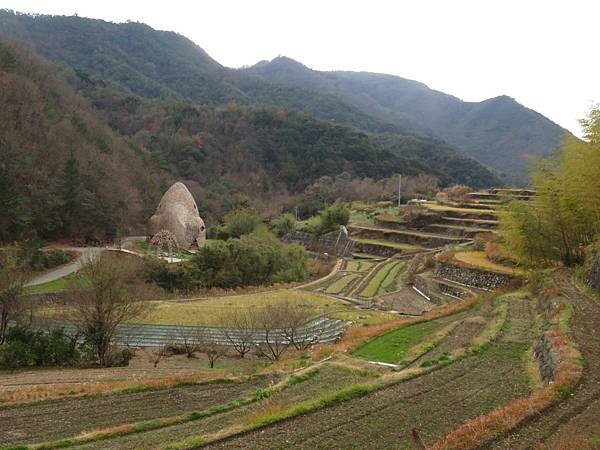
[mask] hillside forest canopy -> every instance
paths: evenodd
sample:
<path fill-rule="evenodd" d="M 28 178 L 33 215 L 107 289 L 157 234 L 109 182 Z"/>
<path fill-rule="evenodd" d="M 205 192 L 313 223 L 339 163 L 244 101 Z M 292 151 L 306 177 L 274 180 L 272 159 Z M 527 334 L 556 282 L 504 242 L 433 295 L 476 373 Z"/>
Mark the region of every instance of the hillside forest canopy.
<path fill-rule="evenodd" d="M 501 212 L 501 232 L 508 247 L 530 265 L 547 265 L 559 262 L 569 266 L 581 264 L 591 246 L 597 245 L 600 231 L 600 184 L 597 177 L 600 172 L 600 109 L 593 109 L 585 119 L 581 120 L 585 141 L 566 136 L 561 146 L 551 158 L 534 160 L 531 172 L 532 184 L 536 191 L 535 201 L 528 203 L 516 200 L 511 202 L 505 210 Z"/>
<path fill-rule="evenodd" d="M 204 218 L 214 226 L 228 211 L 249 205 L 269 217 L 299 205 L 307 216 L 340 198 L 351 200 L 349 192 L 337 197 L 329 195 L 310 207 L 310 199 L 323 177 L 341 177 L 348 185 L 377 186 L 381 198 L 392 195 L 380 181 L 400 173 L 408 177 L 430 177 L 441 185 L 463 180 L 476 187 L 495 182 L 494 175 L 466 157 L 442 158 L 436 152 L 445 147 L 430 140 L 398 135 L 378 137 L 345 126 L 332 124 L 293 110 L 246 106 L 236 103 L 214 106 L 193 104 L 179 100 L 142 98 L 104 81 L 90 79 L 68 69 L 60 68 L 38 56 L 31 48 L 8 40 L 0 40 L 0 100 L 3 105 L 0 115 L 0 203 L 5 214 L 1 216 L 0 241 L 28 238 L 52 239 L 70 237 L 85 242 L 108 240 L 121 235 L 139 234 L 162 194 L 173 181 L 184 180 L 198 202 Z"/>

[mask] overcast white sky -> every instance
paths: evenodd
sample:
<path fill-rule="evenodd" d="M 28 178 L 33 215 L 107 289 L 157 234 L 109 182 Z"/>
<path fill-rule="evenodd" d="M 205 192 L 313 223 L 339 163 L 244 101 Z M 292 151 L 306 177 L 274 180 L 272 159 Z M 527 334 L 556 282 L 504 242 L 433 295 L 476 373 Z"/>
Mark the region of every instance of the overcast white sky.
<path fill-rule="evenodd" d="M 432 88 L 451 94 L 470 102 L 505 94 L 538 111 L 576 134 L 581 134 L 578 121 L 594 103 L 600 102 L 600 81 L 599 34 L 600 1 L 594 0 L 404 0 L 367 0 L 308 0 L 296 1 L 274 0 L 150 1 L 0 0 L 0 7 L 26 12 L 68 15 L 74 14 L 118 22 L 129 20 L 143 22 L 157 29 L 176 31 L 190 38 L 224 66 L 237 67 L 282 55 L 289 56 L 317 70 L 360 70 L 393 74 L 423 82 Z"/>

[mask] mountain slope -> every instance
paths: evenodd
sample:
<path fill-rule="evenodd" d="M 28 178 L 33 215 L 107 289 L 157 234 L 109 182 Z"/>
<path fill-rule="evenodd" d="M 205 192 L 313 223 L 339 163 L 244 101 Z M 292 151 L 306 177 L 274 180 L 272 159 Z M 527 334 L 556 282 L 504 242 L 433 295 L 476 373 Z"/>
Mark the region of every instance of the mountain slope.
<path fill-rule="evenodd" d="M 73 68 L 81 78 L 92 77 L 111 83 L 140 96 L 150 98 L 185 100 L 203 104 L 221 104 L 234 101 L 250 104 L 267 104 L 302 110 L 328 120 L 334 120 L 367 130 L 395 132 L 402 131 L 401 126 L 374 118 L 345 103 L 334 95 L 311 93 L 299 87 L 277 86 L 259 77 L 223 67 L 187 38 L 175 33 L 155 30 L 144 24 L 131 22 L 118 24 L 73 16 L 54 16 L 18 14 L 0 10 L 0 34 L 29 43 L 42 55 L 63 65 Z"/>
<path fill-rule="evenodd" d="M 559 144 L 565 130 L 540 114 L 521 105 L 509 97 L 503 96 L 479 102 L 465 102 L 455 97 L 430 89 L 422 83 L 389 75 L 361 72 L 326 72 L 314 71 L 289 58 L 279 57 L 269 62 L 263 61 L 245 71 L 275 82 L 336 95 L 348 103 L 371 115 L 390 122 L 402 121 L 416 131 L 428 131 L 463 150 L 477 160 L 504 173 L 515 173 L 521 177 L 525 175 L 527 162 L 524 155 L 546 155 Z"/>
<path fill-rule="evenodd" d="M 30 43 L 43 55 L 71 69 L 81 86 L 92 85 L 96 88 L 115 89 L 135 97 L 173 101 L 184 101 L 205 105 L 217 105 L 233 101 L 254 106 L 273 106 L 300 110 L 337 124 L 343 124 L 374 133 L 386 133 L 397 138 L 398 144 L 391 147 L 392 151 L 402 148 L 400 156 L 421 162 L 428 172 L 436 174 L 445 182 L 471 182 L 476 187 L 493 185 L 499 182 L 497 178 L 480 165 L 439 140 L 405 134 L 404 130 L 426 132 L 419 127 L 399 117 L 390 120 L 379 118 L 360 110 L 331 93 L 314 91 L 269 81 L 244 71 L 224 68 L 188 39 L 174 33 L 158 31 L 139 23 L 117 24 L 77 17 L 36 16 L 0 11 L 0 33 Z M 446 165 L 440 155 L 446 155 L 456 164 Z M 438 158 L 432 159 L 428 155 L 437 154 Z M 428 151 L 419 151 L 426 146 Z"/>
<path fill-rule="evenodd" d="M 76 93 L 53 64 L 44 61 L 27 49 L 0 41 L 0 208 L 1 214 L 0 241 L 26 237 L 48 238 L 65 236 L 84 237 L 91 239 L 107 237 L 138 223 L 142 218 L 147 196 L 152 197 L 151 173 L 134 151 L 94 114 L 87 101 Z"/>
<path fill-rule="evenodd" d="M 494 177 L 481 166 L 467 167 L 425 163 L 432 142 L 394 135 L 387 137 L 399 148 L 393 149 L 379 137 L 321 120 L 299 112 L 270 108 L 257 108 L 235 104 L 219 106 L 201 106 L 182 101 L 147 99 L 91 78 L 73 78 L 69 82 L 60 68 L 38 56 L 29 47 L 0 39 L 0 209 L 0 242 L 36 236 L 44 239 L 70 237 L 92 240 L 111 238 L 117 233 L 140 233 L 164 190 L 175 180 L 184 180 L 194 195 L 204 218 L 212 223 L 231 208 L 246 205 L 275 214 L 285 205 L 293 205 L 306 187 L 322 176 L 346 173 L 351 177 L 369 177 L 378 179 L 400 173 L 411 175 L 426 173 L 435 175 L 443 182 L 473 181 L 474 185 L 484 184 Z"/>

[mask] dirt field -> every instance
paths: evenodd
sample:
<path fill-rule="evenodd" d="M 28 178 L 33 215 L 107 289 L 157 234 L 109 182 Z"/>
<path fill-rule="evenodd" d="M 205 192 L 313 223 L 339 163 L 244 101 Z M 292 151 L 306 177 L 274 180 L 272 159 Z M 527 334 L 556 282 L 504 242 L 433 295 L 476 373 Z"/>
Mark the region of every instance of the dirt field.
<path fill-rule="evenodd" d="M 248 423 L 264 414 L 268 414 L 282 409 L 289 405 L 318 397 L 348 383 L 360 381 L 365 381 L 365 378 L 347 369 L 334 366 L 328 366 L 321 368 L 318 374 L 309 380 L 286 388 L 269 399 L 228 412 L 204 419 L 138 434 L 112 439 L 109 443 L 100 441 L 77 447 L 78 449 L 95 450 L 107 449 L 107 444 L 110 448 L 127 449 L 162 449 L 169 443 L 200 435 L 214 433 L 227 427 L 240 423 Z"/>
<path fill-rule="evenodd" d="M 12 403 L 23 403 L 107 392 L 145 385 L 172 385 L 181 380 L 192 379 L 197 381 L 229 376 L 244 376 L 253 374 L 259 368 L 265 365 L 266 361 L 250 356 L 242 360 L 235 356 L 224 357 L 216 361 L 214 369 L 210 369 L 205 355 L 199 355 L 195 358 L 188 358 L 184 355 L 175 355 L 161 360 L 156 368 L 149 356 L 150 350 L 140 349 L 127 367 L 78 369 L 74 368 L 7 371 L 0 372 L 0 408 Z"/>
<path fill-rule="evenodd" d="M 503 332 L 498 341 L 482 352 L 466 358 L 428 374 L 381 390 L 367 396 L 349 401 L 220 442 L 212 444 L 207 448 L 298 448 L 302 449 L 369 448 L 377 441 L 377 448 L 411 448 L 410 433 L 412 428 L 417 428 L 426 443 L 432 443 L 438 438 L 465 420 L 490 411 L 516 398 L 527 395 L 530 391 L 528 378 L 523 367 L 523 357 L 530 344 L 528 332 L 523 332 L 525 323 L 532 325 L 532 315 L 525 299 L 517 297 L 509 300 L 509 316 L 511 323 L 520 324 Z"/>
<path fill-rule="evenodd" d="M 272 379 L 267 377 L 261 377 L 250 382 L 240 383 L 229 383 L 215 382 L 202 385 L 127 394 L 107 395 L 86 398 L 58 400 L 29 405 L 0 408 L 0 445 L 41 442 L 79 434 L 85 431 L 160 417 L 165 417 L 196 410 L 202 410 L 247 396 L 258 389 L 268 386 Z"/>
<path fill-rule="evenodd" d="M 378 391 L 207 445 L 208 448 L 315 449 L 342 449 L 383 448 L 412 448 L 411 430 L 416 428 L 428 446 L 466 420 L 494 410 L 514 399 L 531 394 L 531 380 L 525 363 L 534 338 L 534 305 L 532 299 L 515 292 L 499 298 L 507 303 L 507 321 L 496 340 L 486 347 L 448 365 L 440 365 L 435 371 L 389 386 Z M 264 377 L 243 383 L 214 383 L 151 391 L 54 400 L 19 406 L 0 406 L 0 446 L 33 443 L 75 436 L 87 431 L 145 420 L 174 416 L 222 405 L 248 396 L 272 383 L 272 379 Z M 600 302 L 583 295 L 572 283 L 568 272 L 560 271 L 555 274 L 555 282 L 562 287 L 574 304 L 573 334 L 586 361 L 584 378 L 572 397 L 488 445 L 489 449 L 519 449 L 534 448 L 541 443 L 551 450 L 585 450 L 581 440 L 564 438 L 568 436 L 600 439 L 600 365 L 597 360 L 600 349 Z M 158 449 L 186 439 L 239 429 L 266 415 L 277 415 L 294 405 L 330 394 L 340 388 L 374 379 L 389 369 L 377 368 L 378 374 L 360 375 L 371 368 L 362 360 L 360 368 L 341 367 L 340 359 L 327 362 L 315 377 L 277 392 L 267 399 L 193 421 L 77 446 L 85 449 L 130 448 Z M 177 358 L 161 362 L 157 373 L 141 354 L 129 368 L 76 371 L 32 371 L 0 374 L 0 383 L 6 386 L 82 383 L 149 377 L 153 374 L 196 373 L 205 362 Z M 435 347 L 413 363 L 416 368 L 423 362 L 466 347 L 490 325 L 496 303 L 485 301 L 469 310 L 437 320 L 428 334 L 419 338 L 426 342 L 441 325 L 457 324 Z M 254 371 L 256 362 L 248 361 L 249 367 L 239 369 L 241 373 Z M 349 354 L 343 358 L 355 362 Z"/>
<path fill-rule="evenodd" d="M 533 419 L 487 447 L 491 449 L 528 449 L 540 444 L 547 444 L 548 448 L 580 450 L 600 447 L 600 302 L 582 294 L 572 281 L 568 271 L 563 270 L 555 272 L 554 279 L 575 305 L 575 312 L 572 322 L 573 335 L 585 362 L 583 377 L 573 396 Z M 585 447 L 586 443 L 576 440 L 577 436 L 594 439 L 599 443 L 594 447 Z"/>

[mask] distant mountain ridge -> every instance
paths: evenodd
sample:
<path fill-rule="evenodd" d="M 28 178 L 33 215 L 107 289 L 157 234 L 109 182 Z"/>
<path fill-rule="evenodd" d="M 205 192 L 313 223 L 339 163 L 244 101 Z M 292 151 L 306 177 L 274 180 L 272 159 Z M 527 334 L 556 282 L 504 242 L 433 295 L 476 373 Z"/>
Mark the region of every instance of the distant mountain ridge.
<path fill-rule="evenodd" d="M 376 136 L 385 135 L 387 147 L 405 161 L 412 161 L 412 168 L 407 166 L 408 171 L 426 171 L 439 177 L 443 183 L 456 182 L 481 187 L 499 183 L 498 178 L 483 166 L 437 138 L 431 138 L 408 121 L 382 119 L 362 111 L 333 94 L 273 82 L 244 70 L 229 69 L 221 65 L 188 39 L 173 32 L 157 31 L 146 25 L 138 23 L 115 24 L 99 20 L 76 17 L 29 15 L 0 10 L 0 35 L 29 43 L 41 54 L 65 67 L 84 92 L 91 88 L 87 95 L 95 98 L 95 105 L 104 109 L 116 106 L 106 100 L 108 95 L 98 95 L 102 89 L 119 91 L 118 97 L 129 96 L 128 102 L 135 105 L 137 97 L 152 100 L 182 102 L 214 107 L 232 102 L 240 103 L 259 108 L 270 107 L 298 110 L 339 125 L 349 126 Z"/>
<path fill-rule="evenodd" d="M 415 132 L 436 135 L 484 164 L 506 174 L 517 174 L 520 178 L 525 175 L 527 164 L 524 156 L 528 154 L 540 156 L 547 156 L 553 147 L 557 147 L 566 130 L 537 112 L 523 106 L 508 96 L 502 96 L 478 102 L 465 102 L 455 97 L 429 88 L 423 83 L 390 75 L 362 72 L 348 72 L 341 71 L 323 72 L 310 69 L 298 62 L 286 57 L 278 57 L 270 61 L 263 61 L 245 70 L 250 73 L 278 83 L 302 87 L 309 90 L 333 94 L 362 111 L 383 120 L 394 123 L 400 122 Z"/>
<path fill-rule="evenodd" d="M 465 102 L 455 97 L 429 88 L 423 83 L 391 75 L 342 71 L 327 72 L 315 71 L 289 58 L 280 57 L 243 69 L 231 69 L 223 66 L 190 40 L 174 32 L 158 31 L 144 24 L 132 22 L 118 24 L 79 17 L 28 15 L 0 9 L 0 34 L 31 43 L 42 55 L 74 70 L 81 79 L 88 77 L 118 86 L 142 97 L 188 101 L 200 104 L 218 105 L 233 101 L 257 106 L 268 105 L 299 110 L 336 123 L 348 125 L 368 132 L 418 136 L 422 139 L 443 140 L 485 165 L 522 183 L 525 178 L 527 162 L 524 156 L 528 154 L 545 156 L 559 144 L 565 130 L 540 114 L 519 104 L 509 97 L 503 96 L 479 102 Z"/>

